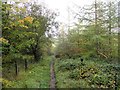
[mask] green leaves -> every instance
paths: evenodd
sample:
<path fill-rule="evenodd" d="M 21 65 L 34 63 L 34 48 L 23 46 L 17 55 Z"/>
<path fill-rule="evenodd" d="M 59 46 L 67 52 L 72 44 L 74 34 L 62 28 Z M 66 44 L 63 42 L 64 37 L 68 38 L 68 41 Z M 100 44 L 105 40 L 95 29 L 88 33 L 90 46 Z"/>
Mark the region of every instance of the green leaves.
<path fill-rule="evenodd" d="M 25 72 L 23 72 L 17 77 L 21 79 L 17 80 L 11 82 L 12 86 L 12 88 L 49 88 L 50 75 L 49 77 L 50 73 L 49 71 L 50 69 L 48 62 L 49 64 L 51 60 L 51 57 L 46 57 L 45 59 L 40 61 L 40 62 L 33 65 L 31 65 L 30 69 Z M 27 55 L 23 58 L 29 60 L 30 56 L 28 55 L 27 57 Z"/>
<path fill-rule="evenodd" d="M 47 35 L 45 35 L 45 33 L 51 35 L 50 34 L 49 32 L 46 33 L 46 31 L 49 31 L 55 25 L 53 25 L 55 17 L 53 13 L 55 12 L 52 12 L 47 8 L 41 5 L 39 5 L 35 3 L 23 3 L 21 8 L 17 3 L 14 3 L 10 4 L 4 3 L 2 5 L 2 24 L 0 21 L 0 23 L 2 27 L 2 33 L 3 37 L 1 39 L 0 37 L 0 42 L 2 45 L 0 48 L 1 52 L 2 50 L 3 60 L 2 58 L 3 62 L 4 63 L 9 65 L 2 67 L 8 71 L 5 71 L 6 76 L 9 78 L 8 74 L 10 71 L 11 76 L 18 75 L 19 67 L 21 67 L 21 64 L 24 64 L 24 67 L 25 71 L 26 71 L 28 64 L 27 60 L 33 60 L 30 63 L 36 62 L 40 60 L 43 54 L 46 54 L 51 53 L 51 49 L 52 43 L 49 36 L 48 38 Z M 8 67 L 12 67 L 11 71 L 10 68 Z M 28 5 L 28 7 L 25 6 Z M 45 8 L 42 8 L 43 7 Z M 12 64 L 14 65 L 11 65 Z"/>
<path fill-rule="evenodd" d="M 35 21 L 33 24 L 34 27 L 38 28 L 40 24 L 40 22 L 39 21 Z"/>
<path fill-rule="evenodd" d="M 55 64 L 55 68 L 57 80 L 57 87 L 59 87 L 63 86 L 67 88 L 68 87 L 69 87 L 73 88 L 74 86 L 75 85 L 71 86 L 72 83 L 77 82 L 75 86 L 83 88 L 89 87 L 90 88 L 114 88 L 115 80 L 115 73 L 112 67 L 108 66 L 111 65 L 106 62 L 102 60 L 99 60 L 99 61 L 95 59 L 94 61 L 93 58 L 90 60 L 86 60 L 85 59 L 84 64 L 83 66 L 80 62 L 79 64 L 79 59 L 68 59 L 56 60 Z M 72 69 L 73 66 L 78 66 L 73 68 L 75 69 Z M 68 83 L 63 83 L 66 82 Z"/>

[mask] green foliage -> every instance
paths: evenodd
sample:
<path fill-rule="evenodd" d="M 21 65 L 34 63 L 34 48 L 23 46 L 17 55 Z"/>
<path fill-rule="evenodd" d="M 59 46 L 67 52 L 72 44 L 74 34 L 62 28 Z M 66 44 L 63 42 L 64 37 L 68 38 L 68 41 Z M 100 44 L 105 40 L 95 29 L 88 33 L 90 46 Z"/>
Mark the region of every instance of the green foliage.
<path fill-rule="evenodd" d="M 57 87 L 67 88 L 84 87 L 82 88 L 88 87 L 88 88 L 92 87 L 101 88 L 115 87 L 115 75 L 116 71 L 119 71 L 119 66 L 120 65 L 116 66 L 118 55 L 118 41 L 117 32 L 111 30 L 117 27 L 116 7 L 114 3 L 112 2 L 105 3 L 101 2 L 95 2 L 96 8 L 92 5 L 86 9 L 86 7 L 79 10 L 83 10 L 82 14 L 78 12 L 77 14 L 79 17 L 78 23 L 73 29 L 69 29 L 66 34 L 63 29 L 61 32 L 60 37 L 57 38 L 58 42 L 56 42 L 55 54 L 60 56 L 61 61 L 56 61 L 55 66 L 56 75 L 57 79 Z M 15 75 L 10 76 L 10 74 L 16 72 L 17 77 L 15 81 L 11 81 L 3 79 L 3 87 L 26 88 L 48 88 L 50 79 L 49 76 L 49 64 L 50 58 L 41 60 L 41 56 L 51 55 L 51 50 L 53 42 L 52 41 L 52 37 L 54 33 L 52 30 L 54 27 L 57 28 L 59 24 L 55 21 L 55 17 L 58 15 L 54 12 L 53 12 L 44 6 L 38 4 L 36 2 L 32 3 L 22 3 L 23 7 L 19 7 L 18 3 L 14 4 L 10 4 L 4 3 L 2 5 L 2 24 L 0 21 L 0 27 L 2 25 L 3 35 L 0 39 L 0 44 L 2 44 L 2 48 L 0 45 L 0 50 L 2 50 L 3 59 L 4 67 L 1 69 L 4 71 L 3 78 L 10 78 L 14 77 Z M 19 68 L 21 64 L 25 64 L 22 66 L 27 68 L 28 62 L 25 61 L 29 61 L 32 60 L 32 64 L 34 62 L 38 62 L 37 64 L 32 65 L 31 70 L 24 72 L 22 71 L 18 76 Z M 119 88 L 120 86 L 119 77 L 117 74 L 118 82 L 117 82 Z M 81 56 L 84 60 L 83 62 L 79 61 Z M 30 7 L 26 7 L 27 4 Z M 109 64 L 113 62 L 113 65 Z M 10 72 L 11 66 L 12 68 L 11 72 Z M 94 14 L 92 12 L 95 10 Z M 39 64 L 39 59 L 41 61 Z"/>
<path fill-rule="evenodd" d="M 110 78 L 109 79 L 107 74 L 102 74 L 101 76 L 100 74 L 96 74 L 92 77 L 91 83 L 95 85 L 101 86 L 102 88 L 105 88 L 105 87 L 115 87 L 113 86 L 114 85 L 114 83 L 108 83 L 113 81 L 115 81 L 113 80 L 111 81 L 109 80 Z M 103 86 L 103 87 L 102 87 Z"/>
<path fill-rule="evenodd" d="M 69 75 L 70 78 L 73 79 L 78 80 L 80 76 L 80 70 L 79 69 L 75 69 L 72 71 L 71 72 Z"/>
<path fill-rule="evenodd" d="M 56 48 L 56 54 L 61 55 L 63 56 L 61 57 L 66 57 L 66 55 L 73 57 L 76 55 L 82 56 L 88 58 L 102 58 L 102 59 L 110 61 L 111 63 L 116 62 L 116 58 L 118 57 L 118 52 L 117 54 L 118 48 L 118 37 L 117 39 L 118 33 L 113 30 L 118 27 L 115 25 L 117 24 L 116 9 L 115 3 L 110 1 L 110 2 L 107 3 L 103 2 L 99 1 L 101 2 L 96 2 L 97 7 L 95 8 L 93 4 L 89 6 L 82 7 L 78 10 L 83 10 L 82 13 L 77 12 L 76 16 L 74 17 L 78 17 L 78 22 L 76 22 L 76 24 L 74 28 L 68 30 L 67 34 L 66 32 L 65 34 L 64 30 L 61 30 L 60 38 L 59 36 Z M 96 8 L 98 11 L 93 12 Z M 97 17 L 97 18 L 94 17 L 98 16 Z"/>
<path fill-rule="evenodd" d="M 45 57 L 42 61 L 37 63 L 38 64 L 31 65 L 29 69 L 28 68 L 27 72 L 25 72 L 21 71 L 20 73 L 16 78 L 16 80 L 12 81 L 11 80 L 11 85 L 13 86 L 9 87 L 11 86 L 4 86 L 5 89 L 6 87 L 9 88 L 49 88 L 50 76 L 49 78 L 50 70 L 49 72 L 50 68 L 49 65 L 51 58 L 49 57 Z"/>
<path fill-rule="evenodd" d="M 7 65 L 4 65 L 3 68 L 3 73 L 4 71 L 3 77 L 9 79 L 12 77 L 16 77 L 15 76 L 15 72 L 17 76 L 20 70 L 22 70 L 22 67 L 26 70 L 31 63 L 38 62 L 44 55 L 48 54 L 48 50 L 50 54 L 50 49 L 52 45 L 51 39 L 52 38 L 47 35 L 49 34 L 50 36 L 49 30 L 50 32 L 51 28 L 57 26 L 53 23 L 57 23 L 55 20 L 56 14 L 57 13 L 53 12 L 46 7 L 42 5 L 36 4 L 38 3 L 22 3 L 23 7 L 19 7 L 18 3 L 10 3 L 10 4 L 2 2 L 2 36 L 0 39 L 0 44 L 2 44 L 2 46 L 0 46 L 0 50 L 2 50 L 3 60 L 2 58 L 2 63 Z M 29 8 L 25 5 L 28 4 L 29 6 Z M 11 75 L 10 74 L 11 72 Z"/>
<path fill-rule="evenodd" d="M 74 85 L 77 87 L 84 88 L 88 87 L 89 88 L 114 88 L 115 86 L 115 69 L 106 62 L 102 60 L 101 61 L 95 60 L 86 60 L 84 61 L 84 65 L 78 62 L 78 59 L 63 59 L 65 60 L 56 61 L 55 68 L 57 80 L 57 87 L 67 88 L 69 87 L 73 88 L 75 86 L 72 85 L 74 81 L 77 85 Z M 73 68 L 75 69 L 72 69 L 72 66 L 67 66 L 68 63 L 71 64 L 71 61 L 76 67 Z M 117 82 L 118 80 L 117 84 L 119 82 L 117 76 Z M 66 68 L 69 67 L 70 69 Z M 77 66 L 78 65 L 80 66 Z M 66 82 L 68 83 L 65 83 Z"/>
<path fill-rule="evenodd" d="M 59 63 L 57 67 L 58 67 L 58 72 L 60 69 L 60 71 L 73 70 L 78 67 L 80 67 L 81 63 L 79 59 L 79 62 L 77 58 L 77 60 L 70 59 L 66 59 L 62 61 L 59 61 L 60 65 Z M 77 61 L 77 62 L 76 63 L 76 61 Z"/>
<path fill-rule="evenodd" d="M 1 78 L 0 81 L 2 83 L 2 87 L 12 87 L 12 82 L 3 78 Z"/>

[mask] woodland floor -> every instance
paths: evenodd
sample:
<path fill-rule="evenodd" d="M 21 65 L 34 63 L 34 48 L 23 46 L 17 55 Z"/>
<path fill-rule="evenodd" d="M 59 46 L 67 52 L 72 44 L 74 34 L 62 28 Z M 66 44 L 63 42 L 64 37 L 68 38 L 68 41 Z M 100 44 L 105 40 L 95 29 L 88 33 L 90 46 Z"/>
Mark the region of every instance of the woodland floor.
<path fill-rule="evenodd" d="M 29 68 L 26 72 L 20 72 L 18 76 L 17 75 L 16 80 L 10 82 L 9 87 L 12 88 L 110 88 L 114 88 L 117 81 L 115 80 L 115 76 L 114 69 L 110 64 L 106 62 L 101 60 L 102 61 L 92 60 L 85 60 L 83 64 L 80 62 L 79 58 L 73 59 L 62 59 L 62 60 L 54 58 L 53 56 L 49 56 L 40 61 L 39 63 L 35 64 Z M 117 83 L 117 86 L 120 87 L 119 83 Z M 117 77 L 119 78 L 118 75 Z"/>
<path fill-rule="evenodd" d="M 50 77 L 51 79 L 50 84 L 50 88 L 55 88 L 56 87 L 55 83 L 56 84 L 55 76 L 54 67 L 54 57 L 52 57 L 50 68 Z"/>

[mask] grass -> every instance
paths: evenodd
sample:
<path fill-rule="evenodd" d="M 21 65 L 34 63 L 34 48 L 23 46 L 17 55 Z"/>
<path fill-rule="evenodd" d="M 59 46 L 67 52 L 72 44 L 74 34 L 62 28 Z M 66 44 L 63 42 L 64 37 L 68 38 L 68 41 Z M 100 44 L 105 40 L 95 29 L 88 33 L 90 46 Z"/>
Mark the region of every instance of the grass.
<path fill-rule="evenodd" d="M 25 72 L 19 72 L 21 73 L 17 76 L 16 80 L 11 82 L 11 88 L 49 88 L 50 76 L 50 65 L 49 67 L 50 63 L 49 65 L 51 59 L 52 58 L 49 57 L 45 58 L 38 63 L 31 66 L 30 69 Z"/>
<path fill-rule="evenodd" d="M 81 63 L 79 59 L 67 59 L 57 60 L 56 58 L 54 66 L 55 68 L 56 79 L 57 83 L 56 84 L 57 88 L 110 88 L 108 87 L 114 88 L 115 83 L 114 72 L 114 68 L 108 63 L 104 61 L 90 60 L 85 60 L 83 64 Z M 45 58 L 36 64 L 31 65 L 29 69 L 25 72 L 23 71 L 19 73 L 19 74 L 16 78 L 16 80 L 12 81 L 8 82 L 10 81 L 4 80 L 5 84 L 6 82 L 6 87 L 17 88 L 49 88 L 50 80 L 50 65 L 51 57 L 47 57 Z M 118 83 L 118 87 L 120 87 L 120 78 L 118 77 L 119 78 Z M 118 90 L 120 90 L 119 88 Z"/>
<path fill-rule="evenodd" d="M 109 66 L 111 65 L 110 64 L 104 61 L 87 60 L 86 59 L 82 65 L 79 59 L 72 60 L 74 59 L 64 59 L 62 60 L 55 60 L 55 71 L 57 83 L 57 88 L 107 88 L 111 87 L 109 88 L 114 88 L 115 83 L 114 74 L 114 68 Z M 119 86 L 120 88 L 120 85 L 118 85 Z"/>

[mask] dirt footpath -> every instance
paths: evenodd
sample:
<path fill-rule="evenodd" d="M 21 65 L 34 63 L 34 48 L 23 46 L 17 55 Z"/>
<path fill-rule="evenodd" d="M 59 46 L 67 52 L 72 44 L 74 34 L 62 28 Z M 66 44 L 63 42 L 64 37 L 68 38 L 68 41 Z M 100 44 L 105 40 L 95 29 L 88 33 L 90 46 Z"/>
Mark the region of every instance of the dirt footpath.
<path fill-rule="evenodd" d="M 54 89 L 53 88 L 55 89 L 53 90 L 55 90 L 56 86 L 55 84 L 56 82 L 55 78 L 54 65 L 54 58 L 53 56 L 50 64 L 50 78 L 51 76 L 50 84 L 50 88 Z"/>

